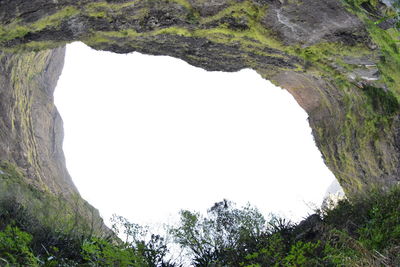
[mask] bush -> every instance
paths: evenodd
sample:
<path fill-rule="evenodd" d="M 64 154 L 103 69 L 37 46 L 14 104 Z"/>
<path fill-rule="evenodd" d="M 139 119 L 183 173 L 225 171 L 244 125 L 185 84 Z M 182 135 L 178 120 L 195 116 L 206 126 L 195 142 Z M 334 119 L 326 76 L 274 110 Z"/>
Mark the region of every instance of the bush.
<path fill-rule="evenodd" d="M 234 203 L 225 200 L 214 204 L 205 216 L 195 212 L 181 211 L 181 220 L 178 225 L 170 226 L 170 232 L 173 236 L 176 244 L 181 246 L 184 251 L 189 251 L 190 262 L 194 266 L 245 266 L 249 267 L 264 266 L 400 266 L 400 188 L 394 188 L 388 192 L 374 191 L 362 197 L 340 201 L 335 209 L 319 211 L 298 224 L 294 224 L 282 218 L 272 216 L 268 222 L 264 218 L 257 210 L 249 205 L 242 208 L 236 208 Z M 113 217 L 115 234 L 125 235 L 124 241 L 116 239 L 106 239 L 83 233 L 79 236 L 73 231 L 61 231 L 39 223 L 24 207 L 11 201 L 0 201 L 0 266 L 115 266 L 172 267 L 181 266 L 177 261 L 167 260 L 169 251 L 164 236 L 149 234 L 148 228 L 132 223 L 120 216 Z"/>
<path fill-rule="evenodd" d="M 30 244 L 32 240 L 32 236 L 28 233 L 21 231 L 18 227 L 7 225 L 4 230 L 0 232 L 0 257 L 3 262 L 6 266 L 10 266 L 21 265 L 25 264 L 29 266 L 38 266 L 38 261 L 32 252 L 30 248 Z"/>
<path fill-rule="evenodd" d="M 92 240 L 87 240 L 83 243 L 82 248 L 82 254 L 83 260 L 89 264 L 89 266 L 122 266 L 143 267 L 148 266 L 144 258 L 139 254 L 132 248 L 121 246 L 114 245 L 107 241 L 103 239 L 95 238 L 90 239 Z"/>

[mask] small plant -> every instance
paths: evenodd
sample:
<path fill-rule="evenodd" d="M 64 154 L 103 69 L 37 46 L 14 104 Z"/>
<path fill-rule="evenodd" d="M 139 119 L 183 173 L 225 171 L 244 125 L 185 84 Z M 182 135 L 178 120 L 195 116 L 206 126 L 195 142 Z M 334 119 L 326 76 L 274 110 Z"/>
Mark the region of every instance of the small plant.
<path fill-rule="evenodd" d="M 323 266 L 322 261 L 320 257 L 321 242 L 315 242 L 317 243 L 309 242 L 298 241 L 292 245 L 290 250 L 287 256 L 283 260 L 283 265 L 286 266 Z"/>

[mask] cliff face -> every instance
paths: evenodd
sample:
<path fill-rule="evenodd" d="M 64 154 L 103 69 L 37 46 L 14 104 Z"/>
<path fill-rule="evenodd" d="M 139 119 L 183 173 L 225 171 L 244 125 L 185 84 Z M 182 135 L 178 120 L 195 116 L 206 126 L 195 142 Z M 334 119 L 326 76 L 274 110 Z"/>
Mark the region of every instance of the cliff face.
<path fill-rule="evenodd" d="M 0 53 L 0 188 L 0 202 L 12 201 L 21 205 L 43 223 L 50 223 L 53 229 L 62 228 L 67 231 L 73 231 L 88 230 L 100 235 L 108 233 L 98 212 L 81 198 L 68 173 L 62 148 L 63 134 L 62 121 L 53 101 L 53 93 L 64 62 L 65 48 L 58 48 L 51 50 L 47 50 L 17 54 Z"/>
<path fill-rule="evenodd" d="M 232 1 L 224 0 L 56 0 L 0 0 L 0 20 L 1 78 L 0 157 L 15 164 L 24 170 L 29 182 L 40 188 L 45 188 L 55 194 L 77 193 L 65 168 L 61 145 L 62 136 L 61 121 L 52 101 L 52 91 L 62 67 L 63 51 L 60 47 L 69 42 L 79 40 L 96 49 L 124 53 L 135 51 L 156 55 L 167 55 L 180 58 L 191 64 L 208 70 L 235 71 L 245 68 L 253 68 L 265 78 L 288 90 L 308 113 L 314 137 L 327 165 L 335 175 L 347 194 L 352 195 L 375 186 L 390 186 L 399 182 L 400 153 L 399 126 L 400 67 L 398 17 L 393 8 L 378 1 L 366 0 L 301 0 L 297 1 L 259 0 Z"/>
<path fill-rule="evenodd" d="M 0 72 L 0 95 L 1 99 L 0 108 L 1 112 L 0 125 L 1 142 L 0 147 L 0 160 L 7 161 L 20 167 L 29 178 L 28 182 L 50 191 L 65 194 L 69 194 L 77 192 L 66 170 L 64 157 L 62 149 L 63 134 L 62 121 L 53 102 L 53 93 L 59 76 L 62 70 L 65 52 L 64 48 L 14 55 L 3 53 L 1 57 Z"/>

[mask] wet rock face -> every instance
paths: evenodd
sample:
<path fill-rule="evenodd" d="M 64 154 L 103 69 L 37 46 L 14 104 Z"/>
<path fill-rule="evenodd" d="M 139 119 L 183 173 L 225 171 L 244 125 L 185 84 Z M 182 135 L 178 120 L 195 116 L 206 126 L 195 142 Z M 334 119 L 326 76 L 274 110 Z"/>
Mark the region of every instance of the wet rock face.
<path fill-rule="evenodd" d="M 76 191 L 65 169 L 61 146 L 62 133 L 59 116 L 52 103 L 52 91 L 62 66 L 62 50 L 56 48 L 72 41 L 81 41 L 96 49 L 122 53 L 136 51 L 148 54 L 173 56 L 210 71 L 235 71 L 245 68 L 252 68 L 265 78 L 288 90 L 308 113 L 315 140 L 326 162 L 348 195 L 355 194 L 373 186 L 390 186 L 399 182 L 399 109 L 400 83 L 399 30 L 394 27 L 396 18 L 392 9 L 383 3 L 365 0 L 360 6 L 352 1 L 326 0 L 317 1 L 257 0 L 242 1 L 210 0 L 55 0 L 0 0 L 0 48 L 3 52 L 1 63 L 3 77 L 0 81 L 2 99 L 9 99 L 14 105 L 1 103 L 0 157 L 16 163 L 23 168 L 36 186 L 47 186 L 55 193 Z M 38 75 L 28 77 L 23 66 L 35 66 L 35 57 L 46 58 Z M 390 18 L 381 22 L 382 17 Z"/>

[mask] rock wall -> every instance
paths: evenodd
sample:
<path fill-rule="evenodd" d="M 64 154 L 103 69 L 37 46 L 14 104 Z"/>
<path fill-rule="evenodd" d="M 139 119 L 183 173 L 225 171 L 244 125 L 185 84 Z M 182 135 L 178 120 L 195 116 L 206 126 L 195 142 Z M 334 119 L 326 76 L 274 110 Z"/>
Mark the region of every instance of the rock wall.
<path fill-rule="evenodd" d="M 373 187 L 389 187 L 399 182 L 399 121 L 400 69 L 398 15 L 393 9 L 378 1 L 300 0 L 296 1 L 280 0 L 106 0 L 0 0 L 0 20 L 1 78 L 0 157 L 16 164 L 27 173 L 28 182 L 57 194 L 77 193 L 66 170 L 61 147 L 62 134 L 61 121 L 52 101 L 52 91 L 62 67 L 63 50 L 58 48 L 71 41 L 81 41 L 96 49 L 124 53 L 135 51 L 155 55 L 167 55 L 183 59 L 193 65 L 212 71 L 235 71 L 245 68 L 253 68 L 265 78 L 288 90 L 307 112 L 314 137 L 327 165 L 335 175 L 349 197 Z"/>
<path fill-rule="evenodd" d="M 27 175 L 28 182 L 50 191 L 68 195 L 77 191 L 70 178 L 65 166 L 65 161 L 62 149 L 63 134 L 62 121 L 53 101 L 53 93 L 64 62 L 65 48 L 56 48 L 58 49 L 16 54 L 16 55 L 4 53 L 0 55 L 0 96 L 1 100 L 0 105 L 1 116 L 0 121 L 0 134 L 1 138 L 0 149 L 0 160 L 7 161 L 16 165 Z"/>
<path fill-rule="evenodd" d="M 62 120 L 54 104 L 53 93 L 62 70 L 64 61 L 65 47 L 37 52 L 28 52 L 16 54 L 6 53 L 0 53 L 0 176 L 0 202 L 12 200 L 21 205 L 43 223 L 49 223 L 55 230 L 59 227 L 69 231 L 90 231 L 99 235 L 109 234 L 109 230 L 104 225 L 98 211 L 81 198 L 67 171 L 62 147 L 63 137 L 63 131 Z"/>

